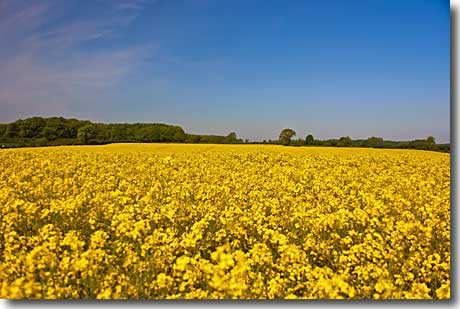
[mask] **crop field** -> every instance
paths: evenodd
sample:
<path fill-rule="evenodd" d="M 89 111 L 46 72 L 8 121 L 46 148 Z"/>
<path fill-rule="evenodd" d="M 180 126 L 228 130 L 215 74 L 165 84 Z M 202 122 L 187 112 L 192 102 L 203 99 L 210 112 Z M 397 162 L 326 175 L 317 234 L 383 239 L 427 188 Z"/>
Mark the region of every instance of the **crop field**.
<path fill-rule="evenodd" d="M 131 299 L 300 298 L 315 299 L 356 298 L 450 299 L 450 154 L 424 151 L 345 148 L 289 147 L 269 145 L 118 144 L 99 146 L 68 146 L 0 150 L 0 298 L 127 298 Z"/>

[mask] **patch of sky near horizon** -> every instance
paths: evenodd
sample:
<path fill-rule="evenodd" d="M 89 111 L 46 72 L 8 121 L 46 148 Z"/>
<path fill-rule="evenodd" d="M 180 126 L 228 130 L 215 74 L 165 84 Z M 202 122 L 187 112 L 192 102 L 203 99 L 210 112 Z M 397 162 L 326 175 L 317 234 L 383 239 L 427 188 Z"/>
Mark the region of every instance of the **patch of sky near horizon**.
<path fill-rule="evenodd" d="M 0 123 L 39 114 L 46 116 L 55 114 L 104 122 L 160 122 L 181 125 L 187 132 L 207 134 L 227 134 L 233 130 L 240 137 L 252 140 L 276 139 L 281 129 L 288 127 L 293 128 L 300 139 L 311 133 L 317 138 L 335 138 L 348 135 L 355 139 L 378 135 L 390 140 L 408 140 L 433 135 L 438 142 L 448 142 L 450 138 L 450 17 L 448 1 L 226 1 L 158 1 L 127 0 L 116 8 L 110 8 L 111 2 L 99 1 L 54 2 L 54 11 L 50 10 L 48 18 L 54 21 L 36 29 L 32 33 L 71 31 L 72 46 L 58 47 L 46 57 L 44 48 L 25 58 L 35 74 L 54 73 L 44 83 L 26 79 L 24 85 L 35 89 L 38 104 L 32 106 L 31 98 L 22 94 L 3 96 L 18 103 L 9 109 L 0 107 Z M 3 102 L 0 72 L 0 105 Z M 73 62 L 83 65 L 83 70 L 72 66 Z M 72 75 L 65 71 L 70 66 Z M 23 52 L 19 44 L 16 49 Z"/>

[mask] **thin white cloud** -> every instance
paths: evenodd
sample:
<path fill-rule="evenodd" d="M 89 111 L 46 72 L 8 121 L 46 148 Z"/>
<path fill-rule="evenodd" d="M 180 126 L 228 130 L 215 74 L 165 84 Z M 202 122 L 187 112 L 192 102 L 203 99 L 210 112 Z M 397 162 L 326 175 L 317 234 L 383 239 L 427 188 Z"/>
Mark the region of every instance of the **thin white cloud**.
<path fill-rule="evenodd" d="M 0 122 L 8 122 L 17 118 L 41 114 L 65 113 L 73 101 L 79 100 L 89 108 L 98 100 L 98 96 L 110 93 L 125 77 L 134 72 L 145 60 L 151 51 L 150 47 L 142 46 L 125 46 L 121 48 L 101 48 L 89 51 L 81 47 L 85 43 L 99 40 L 103 47 L 106 40 L 113 39 L 112 33 L 128 27 L 130 23 L 151 1 L 123 1 L 111 6 L 109 1 L 99 16 L 81 16 L 77 19 L 64 19 L 69 13 L 70 5 L 60 5 L 61 1 L 27 1 L 20 4 L 14 0 L 0 0 L 0 83 Z M 125 8 L 119 7 L 124 2 Z"/>
<path fill-rule="evenodd" d="M 116 6 L 116 9 L 121 10 L 141 10 L 157 1 L 155 0 L 123 0 L 118 2 Z"/>
<path fill-rule="evenodd" d="M 70 48 L 82 43 L 93 40 L 102 38 L 110 34 L 113 30 L 113 26 L 110 24 L 102 24 L 101 22 L 87 21 L 76 21 L 64 25 L 58 28 L 32 35 L 27 38 L 30 44 L 40 44 L 44 46 L 52 46 L 59 49 L 66 48 Z"/>
<path fill-rule="evenodd" d="M 120 25 L 126 26 L 132 23 L 141 13 L 145 9 L 146 9 L 158 0 L 121 0 L 116 3 L 115 10 L 122 12 L 121 16 L 118 16 L 117 20 Z"/>

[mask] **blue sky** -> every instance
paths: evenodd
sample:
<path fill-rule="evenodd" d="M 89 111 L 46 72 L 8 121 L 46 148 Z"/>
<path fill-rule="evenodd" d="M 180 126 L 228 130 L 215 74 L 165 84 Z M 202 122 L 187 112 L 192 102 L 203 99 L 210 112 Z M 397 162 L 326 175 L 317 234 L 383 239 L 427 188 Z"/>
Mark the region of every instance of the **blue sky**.
<path fill-rule="evenodd" d="M 252 0 L 97 0 L 89 1 L 65 0 L 0 0 L 0 123 L 37 115 L 72 117 L 100 122 L 157 122 L 181 125 L 188 133 L 227 134 L 233 130 L 240 137 L 252 140 L 276 139 L 283 128 L 293 128 L 301 139 L 310 134 L 320 139 L 348 136 L 356 139 L 377 136 L 392 140 L 409 140 L 433 135 L 439 143 L 450 141 L 450 18 L 449 1 L 371 0 L 366 1 Z"/>

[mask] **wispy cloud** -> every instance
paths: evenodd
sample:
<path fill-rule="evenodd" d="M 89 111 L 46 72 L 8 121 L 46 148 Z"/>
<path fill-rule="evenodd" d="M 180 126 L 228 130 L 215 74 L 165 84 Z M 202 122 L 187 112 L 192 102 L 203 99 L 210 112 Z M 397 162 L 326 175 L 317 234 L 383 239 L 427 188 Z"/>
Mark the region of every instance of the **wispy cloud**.
<path fill-rule="evenodd" d="M 116 9 L 121 10 L 134 10 L 136 11 L 141 10 L 145 8 L 155 2 L 157 1 L 155 0 L 126 0 L 122 1 L 119 1 L 116 5 Z"/>
<path fill-rule="evenodd" d="M 99 14 L 78 14 L 78 17 L 68 18 L 75 15 L 69 13 L 78 4 L 70 1 L 35 1 L 0 0 L 0 84 L 0 122 L 12 121 L 17 118 L 40 114 L 66 113 L 72 101 L 81 100 L 89 107 L 102 94 L 107 93 L 128 75 L 135 71 L 145 60 L 151 51 L 150 47 L 119 44 L 118 48 L 108 48 L 105 43 L 114 39 L 114 34 L 129 28 L 131 23 L 154 1 L 141 0 L 121 1 L 115 3 L 111 1 L 99 1 Z M 88 43 L 98 43 L 99 47 L 88 50 L 84 45 Z"/>

